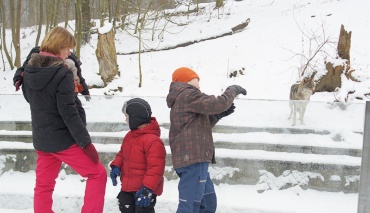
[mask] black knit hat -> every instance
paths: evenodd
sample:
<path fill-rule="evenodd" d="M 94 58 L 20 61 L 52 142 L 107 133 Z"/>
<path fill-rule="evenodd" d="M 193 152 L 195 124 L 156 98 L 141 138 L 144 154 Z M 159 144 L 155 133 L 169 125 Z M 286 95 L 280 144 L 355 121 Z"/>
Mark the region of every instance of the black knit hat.
<path fill-rule="evenodd" d="M 150 122 L 151 114 L 152 114 L 150 104 L 144 100 L 140 98 L 134 98 L 130 100 L 125 102 L 123 106 L 122 111 L 128 118 L 128 120 L 129 126 L 131 130 L 135 129 L 139 126 L 145 123 L 149 123 Z"/>

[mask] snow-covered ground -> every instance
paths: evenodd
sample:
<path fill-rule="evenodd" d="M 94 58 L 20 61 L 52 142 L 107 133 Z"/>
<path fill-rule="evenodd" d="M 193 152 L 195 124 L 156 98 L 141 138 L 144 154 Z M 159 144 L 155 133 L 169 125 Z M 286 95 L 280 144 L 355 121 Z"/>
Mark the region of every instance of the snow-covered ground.
<path fill-rule="evenodd" d="M 328 102 L 312 102 L 308 104 L 305 125 L 291 126 L 291 120 L 287 119 L 289 112 L 289 106 L 288 101 L 245 100 L 239 99 L 235 101 L 236 109 L 235 113 L 220 121 L 219 125 L 244 127 L 271 128 L 285 129 L 287 133 L 276 134 L 267 132 L 224 133 L 214 133 L 214 142 L 251 143 L 311 146 L 335 148 L 345 148 L 358 150 L 362 148 L 363 117 L 365 107 L 364 103 L 352 103 L 344 110 L 335 104 Z M 264 185 L 239 185 L 219 184 L 216 188 L 219 203 L 218 212 L 228 212 L 232 213 L 247 212 L 255 213 L 296 212 L 336 212 L 341 213 L 356 212 L 358 199 L 358 193 L 328 192 L 321 192 L 313 190 L 304 190 L 298 185 L 307 183 L 306 176 L 298 174 L 299 178 L 290 176 L 269 177 L 270 189 L 261 193 L 256 192 Z M 0 176 L 0 208 L 1 212 L 32 212 L 32 197 L 35 178 L 34 170 L 26 173 L 8 171 Z M 216 149 L 217 157 L 225 158 L 256 159 L 292 161 L 304 163 L 336 164 L 340 165 L 357 166 L 361 165 L 361 158 L 357 157 L 341 155 L 323 155 L 296 153 L 270 152 L 258 150 L 223 149 Z M 57 181 L 57 185 L 54 195 L 54 208 L 56 212 L 76 212 L 82 206 L 82 198 L 85 184 L 82 178 L 76 175 L 68 175 L 62 170 Z M 90 103 L 82 100 L 86 108 L 89 122 L 123 122 L 122 105 L 129 97 L 117 96 L 110 98 L 94 95 Z M 30 113 L 27 104 L 21 95 L 0 95 L 1 117 L 5 121 L 30 121 Z M 166 213 L 175 212 L 177 201 L 177 180 L 166 180 L 164 194 L 158 198 L 157 211 Z M 168 111 L 165 104 L 165 98 L 159 97 L 145 97 L 151 105 L 154 115 L 164 124 L 169 122 Z M 119 192 L 119 187 L 113 187 L 108 179 L 105 206 L 105 212 L 117 212 L 115 196 Z M 0 141 L 0 149 L 33 149 L 32 143 Z M 119 144 L 94 144 L 99 152 L 117 152 L 120 146 Z M 210 170 L 211 175 L 217 177 L 233 174 L 233 168 L 221 168 L 216 166 Z M 126 130 L 116 132 L 91 132 L 91 136 L 105 136 L 122 138 L 126 134 Z M 289 130 L 297 130 L 328 131 L 331 133 L 325 135 L 309 134 L 289 134 Z M 0 130 L 2 135 L 30 135 L 31 131 L 18 131 Z M 286 183 L 291 183 L 293 178 L 299 184 L 288 189 L 278 190 Z M 167 138 L 169 129 L 161 127 L 162 138 Z M 0 160 L 0 170 L 4 166 L 3 162 L 7 156 L 3 156 Z M 167 154 L 171 153 L 170 148 L 166 146 Z"/>
<path fill-rule="evenodd" d="M 147 100 L 152 105 L 153 113 L 160 123 L 169 123 L 169 110 L 166 106 L 165 100 L 173 71 L 178 67 L 187 66 L 197 71 L 200 77 L 201 90 L 205 93 L 219 95 L 228 85 L 239 84 L 248 90 L 248 96 L 239 97 L 235 102 L 236 108 L 235 113 L 221 120 L 219 125 L 250 127 L 267 127 L 324 130 L 329 130 L 331 134 L 321 137 L 310 135 L 269 134 L 259 132 L 226 134 L 214 133 L 215 141 L 252 142 L 284 144 L 301 144 L 319 146 L 361 149 L 365 103 L 368 98 L 362 95 L 369 92 L 369 56 L 370 43 L 366 42 L 370 35 L 370 22 L 368 10 L 370 1 L 332 0 L 304 1 L 284 0 L 247 0 L 243 1 L 227 1 L 219 16 L 217 11 L 213 10 L 213 3 L 200 5 L 205 8 L 197 15 L 180 18 L 176 21 L 191 24 L 181 28 L 171 25 L 165 33 L 162 41 L 146 41 L 146 46 L 164 48 L 185 42 L 199 40 L 229 32 L 232 27 L 250 18 L 250 23 L 245 29 L 232 35 L 212 40 L 200 42 L 186 47 L 169 50 L 141 54 L 143 78 L 142 88 L 138 88 L 139 80 L 138 55 L 117 55 L 120 75 L 106 87 L 101 89 L 91 89 L 92 98 L 91 102 L 86 102 L 82 99 L 89 122 L 124 122 L 121 108 L 124 101 L 131 97 L 139 96 Z M 335 93 L 315 93 L 311 98 L 305 117 L 305 125 L 291 126 L 291 120 L 287 119 L 290 111 L 288 101 L 290 85 L 299 80 L 296 67 L 301 66 L 300 60 L 291 57 L 299 53 L 309 54 L 309 42 L 303 33 L 315 32 L 319 36 L 329 36 L 337 41 L 341 24 L 352 33 L 351 56 L 351 65 L 361 83 L 347 82 L 345 90 L 357 90 L 354 94 L 349 95 L 349 103 L 333 103 L 335 99 L 341 99 L 343 94 L 340 90 Z M 299 186 L 282 190 L 270 190 L 258 194 L 258 185 L 237 185 L 221 184 L 215 187 L 219 203 L 218 212 L 238 213 L 243 212 L 259 213 L 294 212 L 351 213 L 357 212 L 358 193 L 334 193 L 303 190 Z M 12 171 L 0 175 L 0 212 L 32 212 L 32 197 L 35 178 L 34 172 L 23 173 Z M 11 121 L 30 121 L 29 109 L 20 92 L 15 92 L 12 83 L 13 72 L 5 62 L 5 67 L 0 62 L 0 120 Z M 61 171 L 54 194 L 56 212 L 77 212 L 80 207 L 84 190 L 84 182 L 76 175 L 66 175 Z M 89 85 L 104 85 L 98 74 L 98 63 L 94 54 L 97 43 L 97 35 L 93 35 L 91 43 L 83 47 L 81 56 L 83 75 Z M 165 181 L 164 194 L 158 198 L 157 212 L 175 212 L 177 201 L 177 180 Z M 127 53 L 137 50 L 138 41 L 124 32 L 118 31 L 116 35 L 116 47 L 118 53 Z M 221 150 L 220 155 L 244 158 L 260 157 L 265 158 L 280 157 L 281 153 L 235 150 Z M 115 197 L 120 188 L 112 186 L 108 179 L 105 208 L 105 212 L 118 212 Z M 24 59 L 33 46 L 36 34 L 33 27 L 24 29 L 25 38 L 21 40 L 22 58 Z M 311 157 L 306 156 L 305 161 L 342 162 L 347 156 L 338 156 L 338 159 L 322 156 Z M 32 144 L 0 142 L 0 147 L 18 147 L 32 149 Z M 116 151 L 117 145 L 96 145 L 99 151 Z M 329 56 L 325 59 L 335 61 L 335 47 L 327 49 Z M 233 78 L 228 78 L 229 73 L 244 68 L 243 74 Z M 352 158 L 348 163 L 359 166 L 360 158 Z M 317 68 L 321 74 L 325 71 L 323 63 Z M 111 133 L 122 138 L 125 132 Z M 0 130 L 4 134 L 17 134 L 10 131 Z M 168 130 L 162 128 L 162 135 L 168 135 Z M 7 41 L 11 42 L 11 33 L 7 33 Z M 104 94 L 114 95 L 114 98 L 103 97 Z M 122 86 L 122 92 L 113 91 Z M 4 166 L 0 158 L 0 168 Z M 354 99 L 360 96 L 363 100 Z"/>

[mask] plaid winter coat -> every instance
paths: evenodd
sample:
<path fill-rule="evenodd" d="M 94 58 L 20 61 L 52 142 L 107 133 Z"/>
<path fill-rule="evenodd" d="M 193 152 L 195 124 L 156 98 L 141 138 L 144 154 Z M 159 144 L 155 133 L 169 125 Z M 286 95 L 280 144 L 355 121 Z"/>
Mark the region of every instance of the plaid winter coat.
<path fill-rule="evenodd" d="M 231 87 L 227 88 L 222 95 L 216 97 L 212 95 L 207 95 L 203 93 L 198 89 L 189 84 L 180 82 L 171 82 L 170 89 L 167 98 L 167 105 L 170 109 L 170 122 L 169 141 L 172 154 L 172 162 L 175 169 L 191 165 L 200 162 L 206 162 L 215 163 L 215 151 L 212 134 L 212 127 L 217 123 L 218 119 L 212 115 L 218 114 L 228 109 L 232 104 L 236 95 L 236 91 Z"/>

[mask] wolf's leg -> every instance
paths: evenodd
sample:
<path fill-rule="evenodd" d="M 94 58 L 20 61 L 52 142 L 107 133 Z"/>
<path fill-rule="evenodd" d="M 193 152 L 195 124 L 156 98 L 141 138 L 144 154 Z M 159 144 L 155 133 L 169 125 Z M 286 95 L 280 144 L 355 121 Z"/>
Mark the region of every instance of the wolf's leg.
<path fill-rule="evenodd" d="M 304 116 L 306 108 L 304 105 L 301 109 L 300 118 L 301 124 L 304 125 L 304 119 L 303 121 L 304 117 Z"/>
<path fill-rule="evenodd" d="M 296 124 L 296 119 L 297 107 L 297 103 L 293 103 L 293 121 L 292 126 L 295 126 Z"/>
<path fill-rule="evenodd" d="M 291 117 L 293 113 L 293 102 L 291 101 L 289 101 L 289 105 L 291 112 L 290 110 L 290 114 L 288 118 L 289 119 L 291 119 Z"/>

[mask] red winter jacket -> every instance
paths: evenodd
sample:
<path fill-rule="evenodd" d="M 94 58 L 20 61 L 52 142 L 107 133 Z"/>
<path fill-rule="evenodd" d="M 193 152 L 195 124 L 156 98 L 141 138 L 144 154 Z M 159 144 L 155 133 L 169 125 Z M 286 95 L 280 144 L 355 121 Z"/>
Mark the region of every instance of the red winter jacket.
<path fill-rule="evenodd" d="M 160 129 L 156 119 L 152 117 L 149 125 L 141 129 L 137 129 L 129 131 L 124 138 L 120 150 L 110 165 L 111 167 L 116 166 L 121 169 L 121 174 L 120 178 L 122 187 L 122 191 L 129 192 L 137 192 L 143 185 L 152 190 L 155 195 L 161 195 L 163 191 L 165 162 L 166 154 L 164 144 L 160 138 Z"/>

